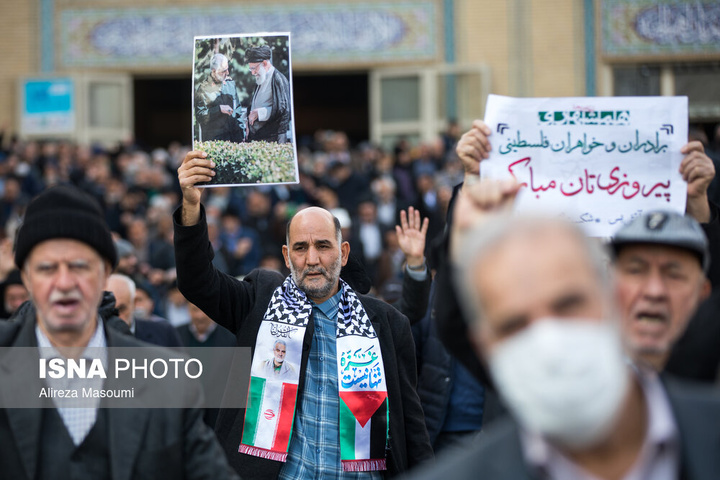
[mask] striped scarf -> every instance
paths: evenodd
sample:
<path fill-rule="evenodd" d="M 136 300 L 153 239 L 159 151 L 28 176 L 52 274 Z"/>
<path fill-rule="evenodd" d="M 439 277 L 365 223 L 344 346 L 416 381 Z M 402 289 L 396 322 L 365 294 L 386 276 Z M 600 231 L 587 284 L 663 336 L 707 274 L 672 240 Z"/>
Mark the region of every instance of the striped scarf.
<path fill-rule="evenodd" d="M 312 303 L 289 276 L 274 292 L 259 329 L 253 358 L 245 421 L 239 452 L 282 462 L 286 461 L 295 415 L 303 341 L 312 313 Z M 341 459 L 344 471 L 373 471 L 386 469 L 385 451 L 388 437 L 389 413 L 384 367 L 378 339 L 365 310 L 354 291 L 340 278 L 342 292 L 339 304 L 336 342 L 340 412 L 338 420 Z"/>

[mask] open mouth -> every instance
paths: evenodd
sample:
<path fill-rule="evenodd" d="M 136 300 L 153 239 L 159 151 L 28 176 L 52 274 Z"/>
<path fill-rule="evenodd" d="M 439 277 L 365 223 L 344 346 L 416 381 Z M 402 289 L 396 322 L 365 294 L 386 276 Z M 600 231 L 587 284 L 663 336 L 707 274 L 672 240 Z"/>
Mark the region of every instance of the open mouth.
<path fill-rule="evenodd" d="M 657 312 L 640 312 L 634 316 L 633 329 L 636 335 L 639 335 L 643 337 L 654 338 L 664 336 L 670 323 L 668 314 Z"/>
<path fill-rule="evenodd" d="M 662 314 L 657 312 L 641 312 L 635 315 L 636 321 L 645 323 L 656 324 L 662 324 L 666 323 L 668 319 L 667 315 Z"/>
<path fill-rule="evenodd" d="M 53 307 L 61 312 L 69 312 L 74 310 L 80 303 L 78 299 L 73 299 L 67 298 L 69 299 L 64 299 L 58 300 L 53 302 Z"/>

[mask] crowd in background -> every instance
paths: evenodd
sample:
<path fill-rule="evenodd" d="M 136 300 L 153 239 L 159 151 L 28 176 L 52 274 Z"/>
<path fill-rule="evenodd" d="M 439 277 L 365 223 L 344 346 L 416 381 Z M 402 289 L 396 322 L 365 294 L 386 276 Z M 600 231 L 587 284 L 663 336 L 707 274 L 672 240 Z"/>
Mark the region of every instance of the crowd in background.
<path fill-rule="evenodd" d="M 207 210 L 210 237 L 215 251 L 215 267 L 238 278 L 261 266 L 288 273 L 281 254 L 287 220 L 304 205 L 319 205 L 332 211 L 342 224 L 344 238 L 350 242 L 352 252 L 364 265 L 372 281 L 373 293 L 393 302 L 399 296 L 404 256 L 399 247 L 394 227 L 399 221 L 398 212 L 413 205 L 429 223 L 427 250 L 444 227 L 447 208 L 454 186 L 462 182 L 464 172 L 454 148 L 461 131 L 453 121 L 449 128 L 433 142 L 416 146 L 401 137 L 390 150 L 364 141 L 353 147 L 343 131 L 320 130 L 312 137 L 301 138 L 298 143 L 299 183 L 294 185 L 268 185 L 248 187 L 217 187 L 207 189 L 204 200 Z M 151 297 L 152 314 L 167 318 L 175 326 L 188 323 L 188 305 L 175 287 L 175 266 L 171 212 L 179 205 L 180 193 L 176 170 L 189 148 L 177 142 L 148 152 L 129 141 L 111 148 L 79 145 L 63 140 L 20 140 L 3 132 L 0 144 L 0 278 L 2 293 L 10 286 L 21 284 L 12 260 L 12 242 L 27 203 L 45 188 L 64 183 L 76 185 L 99 200 L 105 211 L 107 221 L 115 236 L 120 259 L 118 271 L 134 279 L 142 295 Z M 701 140 L 718 171 L 720 166 L 720 126 L 710 141 L 704 130 L 690 126 L 690 139 Z M 716 177 L 708 192 L 711 201 L 720 204 L 720 188 Z M 8 316 L 12 306 L 3 305 L 0 318 Z"/>
<path fill-rule="evenodd" d="M 427 245 L 442 231 L 453 186 L 462 181 L 463 168 L 454 150 L 460 131 L 455 123 L 433 143 L 414 146 L 402 138 L 389 150 L 364 142 L 352 148 L 345 132 L 324 130 L 298 142 L 299 183 L 295 185 L 268 185 L 248 187 L 217 187 L 207 189 L 205 195 L 210 236 L 215 252 L 215 266 L 225 272 L 240 277 L 260 266 L 287 273 L 281 253 L 285 238 L 287 220 L 304 205 L 319 205 L 332 211 L 342 224 L 344 238 L 350 242 L 352 251 L 364 265 L 372 280 L 374 294 L 392 301 L 399 295 L 404 257 L 399 247 L 394 227 L 399 223 L 399 211 L 412 205 L 430 220 Z M 111 148 L 79 145 L 63 140 L 23 141 L 6 133 L 0 141 L 0 221 L 2 244 L 0 251 L 0 280 L 10 284 L 20 283 L 12 259 L 12 242 L 28 202 L 47 187 L 65 183 L 76 185 L 96 198 L 103 206 L 108 224 L 114 233 L 120 260 L 117 271 L 131 277 L 138 286 L 139 294 L 149 296 L 154 314 L 168 319 L 176 326 L 189 322 L 188 305 L 175 287 L 175 266 L 171 212 L 179 205 L 180 191 L 176 171 L 189 147 L 177 143 L 148 152 L 129 141 Z"/>
<path fill-rule="evenodd" d="M 447 343 L 441 335 L 468 340 L 464 330 L 470 322 L 463 321 L 448 275 L 451 269 L 441 250 L 450 243 L 441 234 L 449 227 L 446 216 L 455 186 L 463 182 L 468 156 L 462 149 L 474 137 L 467 132 L 460 141 L 461 162 L 456 150 L 461 131 L 455 123 L 432 143 L 414 146 L 401 137 L 390 150 L 365 142 L 352 147 L 345 132 L 324 130 L 298 142 L 299 184 L 206 188 L 203 199 L 210 242 L 214 251 L 213 263 L 218 270 L 239 278 L 260 267 L 289 274 L 280 250 L 286 239 L 287 222 L 304 206 L 317 205 L 330 211 L 340 222 L 344 239 L 350 243 L 352 253 L 364 267 L 373 285 L 370 293 L 392 303 L 401 298 L 404 273 L 418 270 L 409 267 L 411 255 L 401 249 L 396 227 L 400 222 L 400 211 L 416 211 L 430 222 L 425 243 L 426 264 L 420 269 L 428 287 L 421 308 L 425 314 L 410 315 L 418 372 L 417 392 L 434 453 L 474 439 L 478 431 L 508 412 L 469 343 Z M 229 346 L 237 343 L 232 333 L 219 328 L 197 307 L 189 303 L 177 289 L 173 219 L 172 213 L 182 200 L 177 168 L 190 157 L 188 148 L 177 143 L 149 152 L 129 142 L 110 149 L 77 145 L 62 141 L 21 141 L 15 138 L 0 138 L 0 319 L 7 318 L 28 297 L 13 259 L 13 240 L 30 199 L 55 184 L 73 184 L 97 199 L 103 208 L 106 222 L 113 233 L 118 259 L 116 272 L 131 278 L 137 290 L 131 294 L 105 286 L 113 293 L 120 318 L 137 338 L 167 346 L 173 343 L 148 340 L 142 329 L 164 322 L 179 346 Z M 677 365 L 710 366 L 709 381 L 717 380 L 717 360 L 699 358 L 717 347 L 699 345 L 691 335 L 683 348 L 674 349 L 675 365 L 668 351 L 657 370 L 697 380 L 699 375 L 678 372 Z M 707 157 L 700 150 L 693 158 L 715 163 L 715 171 L 720 171 L 720 125 L 710 141 L 703 129 L 690 127 L 689 139 L 702 141 Z M 710 295 L 695 298 L 677 286 L 675 298 L 688 312 L 672 312 L 685 323 L 703 298 Z M 700 308 L 694 331 L 704 338 L 703 320 L 715 321 L 718 295 L 714 295 Z M 720 204 L 720 185 L 717 175 L 710 185 L 703 203 Z M 657 320 L 663 313 L 650 309 L 639 314 L 641 322 Z M 665 294 L 648 292 L 658 283 L 647 281 L 637 298 Z M 699 275 L 705 277 L 711 255 L 703 250 Z M 121 305 L 134 305 L 134 321 L 121 316 Z M 425 266 L 441 270 L 431 289 Z M 485 198 L 480 183 L 469 183 L 465 191 L 475 189 L 479 198 Z M 696 229 L 714 252 L 713 236 Z M 207 411 L 205 421 L 214 426 L 218 412 Z M 456 206 L 453 219 L 471 216 Z M 635 290 L 634 280 L 625 280 L 625 291 Z M 718 224 L 717 213 L 710 213 L 708 223 Z M 666 239 L 665 249 L 682 248 Z M 632 242 L 647 248 L 646 237 Z M 120 283 L 133 284 L 125 277 L 115 276 Z M 462 470 L 474 476 L 473 465 Z M 681 440 L 691 446 L 694 436 Z M 697 254 L 689 262 L 696 266 Z M 428 478 L 438 478 L 434 470 Z M 189 264 L 187 255 L 181 267 Z M 507 464 L 520 464 L 515 458 Z M 682 355 L 690 352 L 689 362 Z"/>

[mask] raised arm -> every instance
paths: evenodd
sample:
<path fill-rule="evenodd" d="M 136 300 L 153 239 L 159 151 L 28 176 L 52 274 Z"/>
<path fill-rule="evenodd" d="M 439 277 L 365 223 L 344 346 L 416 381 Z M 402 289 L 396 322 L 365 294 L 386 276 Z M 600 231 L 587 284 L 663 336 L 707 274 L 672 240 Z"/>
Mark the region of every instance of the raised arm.
<path fill-rule="evenodd" d="M 480 162 L 488 157 L 491 150 L 491 145 L 488 139 L 492 132 L 490 128 L 481 120 L 475 120 L 470 129 L 462 135 L 456 147 L 456 152 L 462 162 L 465 172 L 465 182 L 476 179 L 479 174 Z"/>
<path fill-rule="evenodd" d="M 426 238 L 429 222 L 428 217 L 421 221 L 420 212 L 411 206 L 407 211 L 401 209 L 400 216 L 400 224 L 395 227 L 398 240 L 399 246 L 405 256 L 407 266 L 412 270 L 422 270 L 425 263 L 425 258 L 424 254 L 426 242 Z"/>
<path fill-rule="evenodd" d="M 182 163 L 178 168 L 178 177 L 182 193 L 182 213 L 181 218 L 183 226 L 189 226 L 196 225 L 200 219 L 201 189 L 196 186 L 198 183 L 210 181 L 215 176 L 214 164 L 211 160 L 207 159 L 207 153 L 200 151 L 190 151 L 185 157 Z"/>
<path fill-rule="evenodd" d="M 407 213 L 403 209 L 400 213 L 400 225 L 395 226 L 399 245 L 406 258 L 406 268 L 403 276 L 402 297 L 394 306 L 402 313 L 406 315 L 412 324 L 422 319 L 427 310 L 431 281 L 424 255 L 429 218 L 422 220 L 419 211 L 410 206 Z"/>
<path fill-rule="evenodd" d="M 681 163 L 679 171 L 683 178 L 687 183 L 687 193 L 686 214 L 692 217 L 702 224 L 710 223 L 711 217 L 711 211 L 707 193 L 708 188 L 715 175 L 715 169 L 712 160 L 705 154 L 703 144 L 698 141 L 693 141 L 682 147 L 681 151 L 685 156 Z"/>

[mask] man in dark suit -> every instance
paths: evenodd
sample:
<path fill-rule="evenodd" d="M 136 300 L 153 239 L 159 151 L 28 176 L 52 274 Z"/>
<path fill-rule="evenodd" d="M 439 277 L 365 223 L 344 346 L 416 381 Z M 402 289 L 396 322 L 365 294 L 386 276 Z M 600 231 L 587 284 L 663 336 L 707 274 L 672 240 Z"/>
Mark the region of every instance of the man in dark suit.
<path fill-rule="evenodd" d="M 22 479 L 106 479 L 175 478 L 192 479 L 237 478 L 229 467 L 212 431 L 205 426 L 200 408 L 103 408 L 102 400 L 92 406 L 72 409 L 54 397 L 44 399 L 46 408 L 0 408 L 0 462 L 3 478 Z M 15 259 L 31 298 L 20 310 L 13 321 L 0 324 L 0 346 L 33 347 L 41 357 L 51 350 L 54 357 L 67 360 L 72 351 L 84 357 L 111 353 L 105 347 L 142 347 L 142 343 L 107 326 L 98 311 L 106 281 L 116 262 L 116 252 L 100 207 L 91 197 L 72 187 L 58 186 L 45 191 L 28 205 L 24 222 L 17 235 Z M 50 381 L 34 376 L 34 367 L 16 360 L 20 357 L 7 354 L 0 359 L 0 373 L 5 379 L 4 388 L 0 389 L 0 404 L 10 405 L 14 392 L 7 385 L 28 385 Z"/>
<path fill-rule="evenodd" d="M 201 356 L 204 368 L 215 373 L 214 377 L 209 377 L 207 381 L 202 383 L 206 393 L 226 384 L 229 371 L 225 363 L 226 357 L 216 354 L 218 347 L 234 347 L 237 343 L 234 335 L 224 328 L 219 326 L 198 307 L 189 302 L 188 307 L 190 315 L 190 322 L 175 328 L 184 346 L 189 348 L 202 347 L 208 348 L 208 353 Z M 208 426 L 214 429 L 220 409 L 215 408 L 206 408 L 204 415 L 204 420 Z M 200 356 L 202 352 L 193 352 L 193 356 Z"/>
<path fill-rule="evenodd" d="M 220 327 L 211 319 L 198 307 L 191 303 L 188 306 L 190 317 L 190 323 L 176 327 L 178 333 L 184 346 L 189 347 L 232 347 L 236 345 L 236 340 L 234 335 L 223 327 Z"/>
<path fill-rule="evenodd" d="M 151 344 L 169 347 L 181 347 L 183 344 L 177 332 L 168 321 L 162 319 L 151 320 L 136 318 L 134 312 L 136 286 L 132 279 L 122 274 L 112 274 L 109 278 L 105 289 L 114 294 L 119 317 L 128 324 L 130 330 L 138 339 Z"/>
<path fill-rule="evenodd" d="M 463 309 L 470 322 L 469 332 L 512 416 L 493 424 L 465 452 L 455 452 L 415 478 L 489 478 L 498 479 L 673 478 L 711 479 L 720 471 L 720 459 L 712 452 L 720 440 L 720 400 L 712 393 L 661 381 L 653 370 L 630 366 L 625 357 L 614 285 L 606 269 L 607 254 L 573 225 L 554 219 L 503 216 L 501 212 L 512 202 L 520 186 L 514 181 L 482 180 L 464 187 L 456 205 L 451 255 Z"/>

